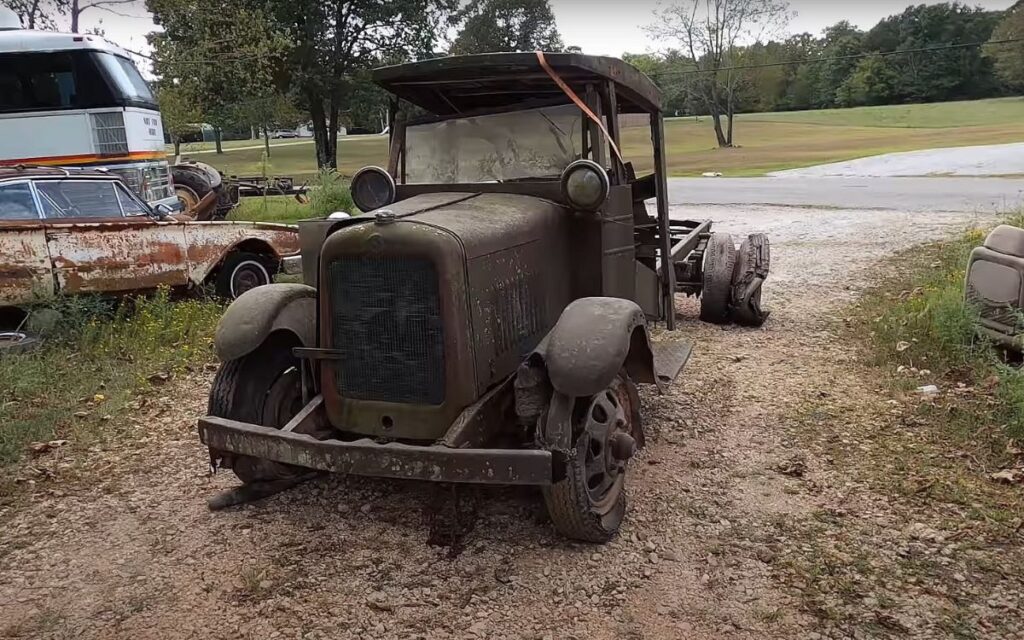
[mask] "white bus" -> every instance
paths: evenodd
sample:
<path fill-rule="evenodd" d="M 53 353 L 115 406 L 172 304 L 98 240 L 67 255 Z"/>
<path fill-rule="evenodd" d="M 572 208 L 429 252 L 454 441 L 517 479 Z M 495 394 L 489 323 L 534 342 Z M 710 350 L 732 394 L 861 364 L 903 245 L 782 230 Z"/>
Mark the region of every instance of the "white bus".
<path fill-rule="evenodd" d="M 180 208 L 169 169 L 160 115 L 153 93 L 125 51 L 98 36 L 24 30 L 13 12 L 0 7 L 0 166 L 39 165 L 103 168 L 121 175 L 129 186 L 153 206 L 162 204 L 175 209 Z"/>

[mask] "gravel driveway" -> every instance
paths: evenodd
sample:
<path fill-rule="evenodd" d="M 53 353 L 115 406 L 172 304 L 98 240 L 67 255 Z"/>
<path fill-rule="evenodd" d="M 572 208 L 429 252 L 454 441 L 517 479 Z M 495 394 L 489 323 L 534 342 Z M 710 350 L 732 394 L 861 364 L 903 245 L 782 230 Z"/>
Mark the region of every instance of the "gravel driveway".
<path fill-rule="evenodd" d="M 659 338 L 695 340 L 696 355 L 670 394 L 643 393 L 649 445 L 632 464 L 630 514 L 620 537 L 604 547 L 566 543 L 546 523 L 535 490 L 466 488 L 452 493 L 427 484 L 326 477 L 260 503 L 218 513 L 207 512 L 205 498 L 236 483 L 229 473 L 211 478 L 193 426 L 205 407 L 210 371 L 174 384 L 145 399 L 124 426 L 123 444 L 98 449 L 63 483 L 48 484 L 6 520 L 0 559 L 0 637 L 111 638 L 579 638 L 722 639 L 886 637 L 892 628 L 917 637 L 947 637 L 945 605 L 919 582 L 854 583 L 833 618 L 810 606 L 804 595 L 843 562 L 826 558 L 816 578 L 794 573 L 794 563 L 828 542 L 847 557 L 865 551 L 864 567 L 891 564 L 901 540 L 902 516 L 890 500 L 854 483 L 795 437 L 795 418 L 808 402 L 837 394 L 864 407 L 887 406 L 845 343 L 834 336 L 833 319 L 856 294 L 870 265 L 892 252 L 992 220 L 969 214 L 753 206 L 744 209 L 675 207 L 674 214 L 713 218 L 730 231 L 767 231 L 772 239 L 773 273 L 765 301 L 774 312 L 762 331 L 714 327 L 697 322 L 695 301 L 683 301 L 682 330 Z M 997 617 L 1020 632 L 1020 599 L 1006 583 L 988 583 L 966 622 L 979 636 L 1000 637 L 979 621 Z M 817 427 L 845 438 L 853 414 L 826 419 Z M 863 526 L 866 532 L 850 550 L 836 546 Z M 36 467 L 57 469 L 66 461 L 43 458 Z M 807 471 L 784 466 L 796 457 Z M 871 613 L 885 602 L 885 618 Z"/>

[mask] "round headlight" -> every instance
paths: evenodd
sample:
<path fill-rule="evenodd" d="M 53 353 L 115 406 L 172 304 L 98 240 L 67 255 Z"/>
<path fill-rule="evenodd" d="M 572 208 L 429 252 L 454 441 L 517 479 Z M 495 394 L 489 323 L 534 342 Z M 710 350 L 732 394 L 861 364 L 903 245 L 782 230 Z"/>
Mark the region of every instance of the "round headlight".
<path fill-rule="evenodd" d="M 609 179 L 605 170 L 598 163 L 588 160 L 577 160 L 566 167 L 562 174 L 561 179 L 562 192 L 567 201 L 575 208 L 586 211 L 597 211 L 607 198 L 610 187 Z"/>
<path fill-rule="evenodd" d="M 371 166 L 360 169 L 353 177 L 351 184 L 351 194 L 355 205 L 363 212 L 369 212 L 394 202 L 396 195 L 396 184 L 392 176 L 382 168 Z"/>

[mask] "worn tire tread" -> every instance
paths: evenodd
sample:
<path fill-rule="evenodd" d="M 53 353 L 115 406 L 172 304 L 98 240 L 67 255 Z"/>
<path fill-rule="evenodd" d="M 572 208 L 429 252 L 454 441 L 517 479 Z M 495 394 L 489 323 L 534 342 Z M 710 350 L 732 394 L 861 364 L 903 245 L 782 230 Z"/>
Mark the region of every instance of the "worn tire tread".
<path fill-rule="evenodd" d="M 720 325 L 728 322 L 731 296 L 732 277 L 736 258 L 736 248 L 729 233 L 714 232 L 707 245 L 700 305 L 700 320 Z M 723 250 L 724 256 L 720 257 L 718 249 L 719 245 Z"/>

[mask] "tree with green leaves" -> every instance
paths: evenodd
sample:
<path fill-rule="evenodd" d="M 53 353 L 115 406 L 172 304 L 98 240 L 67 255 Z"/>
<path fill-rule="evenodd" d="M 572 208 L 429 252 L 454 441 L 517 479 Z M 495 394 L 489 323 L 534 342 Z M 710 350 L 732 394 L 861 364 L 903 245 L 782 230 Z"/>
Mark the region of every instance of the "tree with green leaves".
<path fill-rule="evenodd" d="M 266 87 L 264 91 L 260 94 L 253 95 L 235 106 L 232 115 L 232 120 L 237 124 L 243 124 L 261 131 L 264 143 L 264 152 L 267 158 L 271 158 L 270 133 L 272 129 L 280 128 L 293 129 L 304 119 L 304 114 L 295 105 L 294 101 L 290 97 L 271 87 Z"/>
<path fill-rule="evenodd" d="M 291 43 L 282 70 L 303 109 L 308 111 L 312 121 L 318 167 L 337 168 L 337 137 L 352 75 L 381 61 L 431 56 L 440 35 L 444 33 L 457 6 L 456 0 L 267 0 L 276 28 Z"/>
<path fill-rule="evenodd" d="M 563 51 L 563 44 L 548 0 L 473 0 L 461 13 L 462 27 L 452 45 L 450 53 L 454 55 L 509 51 L 532 51 L 539 50 L 553 52 Z"/>
<path fill-rule="evenodd" d="M 687 85 L 692 93 L 701 100 L 712 118 L 718 147 L 731 147 L 733 143 L 733 123 L 741 87 L 746 78 L 745 74 L 732 71 L 742 56 L 742 45 L 746 42 L 756 42 L 782 29 L 791 16 L 786 0 L 679 0 L 656 12 L 657 21 L 646 28 L 651 36 L 685 52 L 692 62 Z M 727 128 L 722 127 L 723 117 L 727 118 Z"/>
<path fill-rule="evenodd" d="M 997 44 L 989 44 L 985 50 L 986 55 L 994 62 L 995 70 L 1001 80 L 1014 90 L 1024 90 L 1024 41 Z M 1020 0 L 1008 10 L 994 30 L 991 39 L 993 41 L 1024 39 L 1024 0 Z"/>
<path fill-rule="evenodd" d="M 203 114 L 204 121 L 215 126 L 217 153 L 222 153 L 219 131 L 237 119 L 238 105 L 263 98 L 279 78 L 277 74 L 290 48 L 290 42 L 275 29 L 265 3 L 242 0 L 147 0 L 147 8 L 163 31 L 148 35 L 154 51 L 154 71 L 164 83 L 171 83 L 195 101 L 194 107 Z"/>
<path fill-rule="evenodd" d="M 160 109 L 163 128 L 170 138 L 174 146 L 174 155 L 179 157 L 181 140 L 183 136 L 197 131 L 202 119 L 202 115 L 197 106 L 197 102 L 184 86 L 165 81 L 157 83 L 155 88 Z"/>

